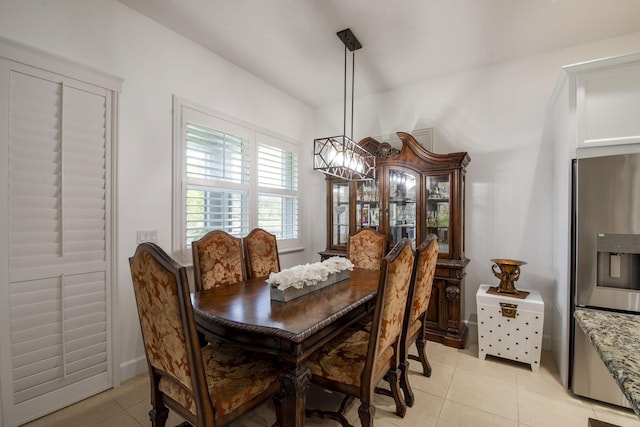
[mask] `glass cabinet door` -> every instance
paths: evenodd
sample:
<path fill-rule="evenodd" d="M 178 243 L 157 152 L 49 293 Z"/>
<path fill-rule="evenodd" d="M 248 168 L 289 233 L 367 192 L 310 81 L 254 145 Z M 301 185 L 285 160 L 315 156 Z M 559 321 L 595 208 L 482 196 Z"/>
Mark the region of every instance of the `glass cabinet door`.
<path fill-rule="evenodd" d="M 393 247 L 397 242 L 406 237 L 412 240 L 415 249 L 416 233 L 416 208 L 417 186 L 418 182 L 416 176 L 406 171 L 391 169 L 389 172 L 389 208 L 388 212 L 389 230 L 389 247 Z"/>
<path fill-rule="evenodd" d="M 449 254 L 450 248 L 450 184 L 450 177 L 448 173 L 447 175 L 431 176 L 426 177 L 425 189 L 427 194 L 426 223 L 427 235 L 434 234 L 438 237 L 439 254 Z"/>
<path fill-rule="evenodd" d="M 349 234 L 349 182 L 334 182 L 332 185 L 332 226 L 333 230 L 332 235 L 332 247 L 341 246 L 346 246 Z"/>
<path fill-rule="evenodd" d="M 376 179 L 371 181 L 362 181 L 356 182 L 356 232 L 363 228 L 373 228 L 379 231 L 380 223 L 380 195 L 379 190 L 378 179 L 376 176 Z"/>

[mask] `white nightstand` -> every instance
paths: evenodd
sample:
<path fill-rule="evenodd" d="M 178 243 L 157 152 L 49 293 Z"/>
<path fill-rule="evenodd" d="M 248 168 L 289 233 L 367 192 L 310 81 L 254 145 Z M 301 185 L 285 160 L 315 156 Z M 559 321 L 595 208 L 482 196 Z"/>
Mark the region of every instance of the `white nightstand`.
<path fill-rule="evenodd" d="M 478 332 L 479 358 L 484 359 L 487 354 L 531 364 L 532 371 L 537 372 L 540 365 L 544 316 L 544 303 L 538 291 L 528 289 L 529 295 L 523 299 L 487 293 L 490 285 L 480 285 L 476 295 L 478 319 Z"/>

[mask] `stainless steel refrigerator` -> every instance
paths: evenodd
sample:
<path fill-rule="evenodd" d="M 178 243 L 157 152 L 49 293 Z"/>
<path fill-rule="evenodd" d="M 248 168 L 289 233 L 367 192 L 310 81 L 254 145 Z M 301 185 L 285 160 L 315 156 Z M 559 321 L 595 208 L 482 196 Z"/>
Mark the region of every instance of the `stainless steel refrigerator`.
<path fill-rule="evenodd" d="M 637 314 L 640 328 L 640 153 L 576 159 L 573 166 L 573 176 L 572 311 L 577 307 Z M 571 331 L 572 338 L 571 357 L 571 387 L 575 394 L 621 406 L 630 406 L 586 336 L 573 320 Z"/>

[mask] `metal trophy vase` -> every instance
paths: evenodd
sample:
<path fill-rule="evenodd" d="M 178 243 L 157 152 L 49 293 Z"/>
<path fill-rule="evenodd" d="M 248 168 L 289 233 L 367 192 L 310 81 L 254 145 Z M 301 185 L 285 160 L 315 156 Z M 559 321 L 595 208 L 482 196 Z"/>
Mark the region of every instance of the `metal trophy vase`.
<path fill-rule="evenodd" d="M 505 259 L 491 259 L 491 262 L 495 263 L 492 267 L 492 271 L 495 276 L 500 279 L 500 283 L 497 289 L 497 293 L 514 294 L 519 294 L 514 285 L 514 283 L 519 279 L 520 273 L 520 266 L 525 265 L 526 262 L 517 260 Z M 498 270 L 495 270 L 497 266 Z"/>

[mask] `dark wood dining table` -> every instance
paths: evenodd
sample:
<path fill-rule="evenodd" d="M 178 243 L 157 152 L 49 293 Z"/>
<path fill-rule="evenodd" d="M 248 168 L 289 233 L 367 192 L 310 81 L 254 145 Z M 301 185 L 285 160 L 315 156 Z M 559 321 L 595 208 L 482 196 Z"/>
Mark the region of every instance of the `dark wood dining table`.
<path fill-rule="evenodd" d="M 310 354 L 374 309 L 379 276 L 379 270 L 354 268 L 347 279 L 309 294 L 287 302 L 279 302 L 271 299 L 269 286 L 265 277 L 247 280 L 236 284 L 193 293 L 191 297 L 198 331 L 210 339 L 221 339 L 253 351 L 275 355 L 283 364 L 285 369 L 281 379 L 283 402 L 282 427 L 304 426 L 306 394 L 312 376 L 304 364 Z"/>

